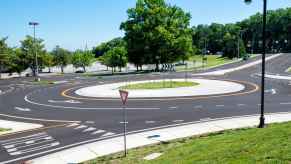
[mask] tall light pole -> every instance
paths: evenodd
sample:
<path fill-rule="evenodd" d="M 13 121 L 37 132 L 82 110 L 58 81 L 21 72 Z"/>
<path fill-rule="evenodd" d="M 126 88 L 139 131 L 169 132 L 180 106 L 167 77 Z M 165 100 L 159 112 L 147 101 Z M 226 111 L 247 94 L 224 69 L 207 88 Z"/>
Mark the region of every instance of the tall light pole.
<path fill-rule="evenodd" d="M 237 57 L 239 60 L 240 56 L 240 39 L 242 39 L 244 31 L 245 30 L 240 30 L 238 36 L 238 44 L 237 42 L 238 48 Z"/>
<path fill-rule="evenodd" d="M 34 68 L 35 66 L 34 70 L 35 69 L 34 71 L 35 81 L 40 81 L 40 79 L 38 75 L 38 57 L 35 45 L 36 40 L 35 31 L 36 26 L 40 24 L 37 22 L 29 22 L 29 25 L 34 27 L 33 28 L 34 33 L 33 31 L 34 37 L 33 45 L 35 56 L 35 63 Z"/>
<path fill-rule="evenodd" d="M 262 37 L 263 35 L 262 42 L 263 46 L 262 47 L 262 67 L 261 84 L 261 109 L 260 118 L 260 122 L 258 127 L 260 128 L 264 128 L 265 124 L 264 110 L 265 108 L 265 91 L 265 65 L 266 47 L 266 25 L 267 7 L 267 0 L 263 0 L 263 26 Z M 252 0 L 244 0 L 247 4 L 252 2 Z"/>

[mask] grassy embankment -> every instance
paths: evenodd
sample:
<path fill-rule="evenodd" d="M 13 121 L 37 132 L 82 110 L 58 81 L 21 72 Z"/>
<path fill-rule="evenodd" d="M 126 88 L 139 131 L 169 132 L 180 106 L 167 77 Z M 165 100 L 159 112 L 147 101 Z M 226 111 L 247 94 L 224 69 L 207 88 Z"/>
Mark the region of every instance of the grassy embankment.
<path fill-rule="evenodd" d="M 151 164 L 159 164 L 174 163 L 179 164 L 206 163 L 212 164 L 213 163 L 286 163 L 291 163 L 291 123 L 276 124 L 273 124 L 263 129 L 258 129 L 256 128 L 252 129 L 232 130 L 219 133 L 185 139 L 178 140 L 165 144 L 161 144 L 130 150 L 127 158 L 123 158 L 121 153 L 99 158 L 91 161 L 85 162 L 85 164 L 105 163 L 124 164 L 144 164 L 142 163 Z M 143 158 L 152 153 L 163 153 L 160 157 L 151 161 L 144 160 Z"/>

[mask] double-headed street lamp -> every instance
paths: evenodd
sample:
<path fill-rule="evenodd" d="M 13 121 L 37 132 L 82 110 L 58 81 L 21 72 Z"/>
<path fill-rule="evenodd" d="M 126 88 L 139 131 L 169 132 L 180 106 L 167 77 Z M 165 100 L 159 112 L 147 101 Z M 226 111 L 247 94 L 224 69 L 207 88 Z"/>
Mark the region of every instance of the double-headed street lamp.
<path fill-rule="evenodd" d="M 265 103 L 264 105 L 265 97 L 265 65 L 266 47 L 266 25 L 267 7 L 267 0 L 263 0 L 263 27 L 262 36 L 263 36 L 262 40 L 263 47 L 262 45 L 263 50 L 262 51 L 262 67 L 261 84 L 261 107 L 260 122 L 258 127 L 261 128 L 263 128 L 265 125 L 265 119 L 264 115 Z M 252 0 L 243 0 L 246 1 L 244 2 L 248 4 L 252 2 Z"/>
<path fill-rule="evenodd" d="M 29 22 L 29 25 L 32 26 L 33 26 L 34 34 L 34 38 L 33 45 L 35 56 L 35 61 L 34 70 L 35 68 L 34 73 L 35 81 L 40 81 L 40 79 L 38 75 L 38 58 L 37 51 L 35 45 L 36 40 L 35 31 L 36 26 L 40 24 L 37 22 Z"/>

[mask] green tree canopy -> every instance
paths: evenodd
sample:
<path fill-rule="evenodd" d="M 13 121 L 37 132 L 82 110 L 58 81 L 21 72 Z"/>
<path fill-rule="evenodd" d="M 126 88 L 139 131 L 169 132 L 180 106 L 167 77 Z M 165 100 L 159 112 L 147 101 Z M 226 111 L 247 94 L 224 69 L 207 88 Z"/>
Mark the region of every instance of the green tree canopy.
<path fill-rule="evenodd" d="M 164 0 L 138 0 L 135 7 L 128 9 L 128 20 L 122 23 L 120 28 L 125 31 L 125 39 L 127 43 L 128 56 L 128 60 L 137 66 L 141 66 L 143 64 L 156 64 L 156 69 L 158 69 L 158 63 L 169 63 L 186 57 L 190 54 L 192 54 L 192 44 L 191 29 L 188 29 L 191 17 L 190 13 L 185 13 L 181 8 L 167 4 Z"/>
<path fill-rule="evenodd" d="M 72 63 L 75 68 L 81 67 L 81 69 L 82 67 L 85 73 L 86 71 L 86 67 L 91 65 L 94 61 L 94 54 L 90 53 L 92 52 L 86 51 L 78 50 L 74 52 L 72 58 Z"/>
<path fill-rule="evenodd" d="M 35 55 L 37 54 L 39 64 L 40 63 L 42 63 L 42 56 L 46 53 L 44 48 L 45 48 L 44 44 L 42 39 L 36 38 L 34 42 L 34 38 L 28 35 L 29 36 L 26 36 L 24 40 L 20 41 L 21 43 L 21 47 L 20 47 L 22 55 L 23 55 L 23 64 L 27 67 L 31 68 L 34 74 L 36 70 Z"/>
<path fill-rule="evenodd" d="M 70 65 L 71 60 L 71 56 L 69 51 L 60 47 L 61 46 L 57 46 L 53 49 L 52 54 L 54 56 L 54 60 L 55 64 L 61 68 L 61 72 L 64 73 L 64 67 L 68 65 L 69 63 Z"/>

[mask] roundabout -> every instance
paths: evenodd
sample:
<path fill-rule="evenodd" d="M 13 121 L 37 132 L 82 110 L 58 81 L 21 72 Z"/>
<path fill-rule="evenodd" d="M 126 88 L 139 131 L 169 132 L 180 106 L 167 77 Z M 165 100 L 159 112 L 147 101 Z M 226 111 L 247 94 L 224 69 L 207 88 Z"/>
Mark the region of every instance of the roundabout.
<path fill-rule="evenodd" d="M 2 106 L 0 117 L 10 118 L 12 120 L 31 122 L 46 125 L 47 120 L 51 123 L 59 121 L 58 128 L 48 128 L 44 130 L 48 136 L 53 136 L 60 145 L 56 146 L 61 149 L 65 146 L 76 145 L 84 143 L 122 135 L 123 130 L 122 125 L 122 106 L 118 91 L 121 87 L 128 85 L 151 83 L 156 83 L 185 82 L 185 73 L 176 73 L 167 74 L 147 74 L 136 76 L 131 76 L 127 75 L 98 78 L 77 78 L 73 76 L 58 77 L 60 81 L 68 81 L 66 83 L 43 86 L 14 85 L 15 89 L 10 93 L 5 94 L 0 97 L 0 101 Z M 126 107 L 128 118 L 128 129 L 129 133 L 159 129 L 171 126 L 174 127 L 189 123 L 257 114 L 260 106 L 258 99 L 259 95 L 259 79 L 249 76 L 258 72 L 259 67 L 252 66 L 231 74 L 220 76 L 196 76 L 193 74 L 187 78 L 187 82 L 198 84 L 192 86 L 155 89 L 129 89 L 129 98 Z M 271 92 L 267 92 L 266 107 L 266 112 L 289 112 L 291 103 L 288 86 L 288 82 L 284 82 L 270 81 L 270 86 L 266 89 L 276 89 L 276 94 L 272 95 Z M 20 134 L 17 136 L 24 137 L 30 134 L 35 134 L 36 130 L 31 132 Z M 287 56 L 281 56 L 279 62 L 288 62 Z M 275 65 L 278 60 L 270 60 L 270 64 Z M 245 65 L 243 62 L 235 65 Z M 14 81 L 13 83 L 17 84 L 22 82 Z M 6 140 L 8 136 L 0 138 Z M 14 157 L 5 157 L 6 159 Z"/>

